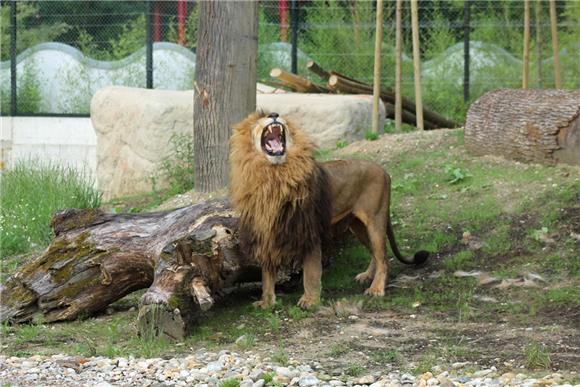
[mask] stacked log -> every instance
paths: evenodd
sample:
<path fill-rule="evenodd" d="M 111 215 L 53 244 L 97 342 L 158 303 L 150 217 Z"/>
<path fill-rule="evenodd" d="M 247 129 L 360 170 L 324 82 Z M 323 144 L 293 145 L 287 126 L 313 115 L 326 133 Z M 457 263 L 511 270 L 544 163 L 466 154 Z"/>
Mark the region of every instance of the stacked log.
<path fill-rule="evenodd" d="M 322 78 L 327 82 L 327 86 L 321 86 L 303 77 L 287 72 L 278 68 L 273 69 L 270 74 L 275 79 L 277 84 L 282 85 L 290 89 L 298 92 L 319 93 L 324 93 L 337 92 L 349 94 L 373 94 L 373 86 L 334 71 L 329 72 L 324 69 L 314 61 L 309 61 L 306 66 L 307 69 Z M 425 129 L 448 128 L 459 127 L 457 123 L 433 111 L 424 108 L 423 111 Z M 380 96 L 386 108 L 387 118 L 394 119 L 394 114 L 395 94 L 393 90 L 386 88 L 382 88 Z M 416 126 L 416 105 L 412 100 L 403 97 L 403 122 Z"/>

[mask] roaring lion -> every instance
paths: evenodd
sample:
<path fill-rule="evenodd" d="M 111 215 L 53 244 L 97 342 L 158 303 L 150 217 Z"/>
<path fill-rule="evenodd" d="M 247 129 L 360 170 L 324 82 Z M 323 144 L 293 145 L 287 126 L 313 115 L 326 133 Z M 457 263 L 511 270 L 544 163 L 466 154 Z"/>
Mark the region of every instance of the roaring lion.
<path fill-rule="evenodd" d="M 377 163 L 359 160 L 316 162 L 314 156 L 314 145 L 303 132 L 276 113 L 267 114 L 260 112 L 250 115 L 243 121 L 234 126 L 234 132 L 230 140 L 230 191 L 233 204 L 240 214 L 239 223 L 240 243 L 243 251 L 259 261 L 262 268 L 262 298 L 257 304 L 265 309 L 275 304 L 275 285 L 278 269 L 285 265 L 302 264 L 304 293 L 298 303 L 300 307 L 307 308 L 320 302 L 322 265 L 321 252 L 321 241 L 332 232 L 330 227 L 340 222 L 341 228 L 349 228 L 370 251 L 373 258 L 366 271 L 357 275 L 355 279 L 361 282 L 372 281 L 365 293 L 374 296 L 383 296 L 388 274 L 386 259 L 386 235 L 397 258 L 407 264 L 419 264 L 425 261 L 429 254 L 424 251 L 417 252 L 413 258 L 403 257 L 397 247 L 390 219 L 389 207 L 390 197 L 390 177 Z"/>

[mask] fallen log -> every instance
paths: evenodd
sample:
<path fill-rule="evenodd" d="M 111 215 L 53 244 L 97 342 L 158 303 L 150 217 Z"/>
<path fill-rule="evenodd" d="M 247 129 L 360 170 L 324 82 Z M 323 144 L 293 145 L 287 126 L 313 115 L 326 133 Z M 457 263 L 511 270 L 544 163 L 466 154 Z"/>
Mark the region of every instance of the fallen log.
<path fill-rule="evenodd" d="M 468 112 L 465 127 L 465 145 L 472 152 L 479 155 L 492 154 L 525 162 L 564 163 L 580 165 L 580 90 L 569 91 L 550 89 L 546 90 L 538 89 L 502 89 L 487 93 L 472 104 Z"/>
<path fill-rule="evenodd" d="M 271 70 L 270 75 L 271 77 L 276 78 L 285 83 L 289 85 L 295 90 L 299 92 L 318 93 L 328 93 L 331 91 L 329 89 L 323 86 L 318 85 L 305 78 L 299 76 L 285 71 L 279 68 L 275 68 Z"/>
<path fill-rule="evenodd" d="M 330 89 L 355 94 L 372 94 L 372 86 L 361 82 L 355 79 L 333 72 L 328 81 L 328 85 Z M 459 126 L 457 123 L 444 117 L 437 113 L 427 109 L 423 108 L 423 113 L 425 121 L 425 129 L 446 128 L 454 128 Z M 391 104 L 395 104 L 395 93 L 390 89 L 382 88 L 380 96 L 383 101 Z M 415 116 L 416 107 L 415 103 L 408 98 L 402 97 L 402 108 Z M 403 121 L 410 124 L 414 124 L 407 121 Z"/>
<path fill-rule="evenodd" d="M 39 256 L 23 264 L 0 288 L 0 322 L 20 323 L 32 320 L 40 316 L 47 322 L 70 320 L 99 312 L 115 301 L 136 290 L 150 287 L 140 300 L 138 326 L 141 335 L 167 336 L 179 340 L 187 335 L 203 312 L 211 308 L 219 295 L 239 282 L 260 281 L 260 268 L 258 263 L 239 252 L 237 234 L 237 218 L 226 200 L 198 204 L 170 211 L 142 214 L 107 214 L 99 210 L 67 210 L 55 215 L 52 222 L 55 238 L 48 248 Z M 299 271 L 298 267 L 283 269 L 278 278 L 283 281 Z"/>

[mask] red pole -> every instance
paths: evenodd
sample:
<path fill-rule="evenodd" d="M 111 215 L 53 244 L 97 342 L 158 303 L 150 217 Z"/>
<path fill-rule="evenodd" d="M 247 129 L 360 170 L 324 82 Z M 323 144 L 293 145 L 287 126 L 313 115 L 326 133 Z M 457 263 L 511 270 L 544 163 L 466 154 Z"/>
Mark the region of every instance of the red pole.
<path fill-rule="evenodd" d="M 178 0 L 177 6 L 178 18 L 178 26 L 179 44 L 184 46 L 185 42 L 185 23 L 187 11 L 187 4 L 185 0 Z"/>
<path fill-rule="evenodd" d="M 280 40 L 284 42 L 288 41 L 288 25 L 289 27 L 288 18 L 288 0 L 279 0 L 279 5 L 280 27 Z"/>
<path fill-rule="evenodd" d="M 154 6 L 153 20 L 154 26 L 154 33 L 153 40 L 156 42 L 161 41 L 160 14 L 160 10 L 159 3 L 155 1 Z"/>

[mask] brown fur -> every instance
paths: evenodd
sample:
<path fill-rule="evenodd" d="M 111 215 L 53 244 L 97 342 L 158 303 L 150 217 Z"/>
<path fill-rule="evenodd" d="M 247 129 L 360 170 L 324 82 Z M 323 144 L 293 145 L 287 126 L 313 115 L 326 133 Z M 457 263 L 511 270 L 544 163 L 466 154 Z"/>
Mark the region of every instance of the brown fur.
<path fill-rule="evenodd" d="M 372 254 L 373 258 L 367 270 L 356 277 L 360 282 L 373 281 L 365 293 L 376 296 L 383 296 L 388 274 L 386 259 L 386 241 L 387 235 L 396 257 L 406 264 L 421 264 L 429 255 L 425 252 L 419 252 L 412 258 L 404 258 L 398 250 L 389 216 L 390 192 L 390 178 L 380 165 L 367 161 L 356 160 L 316 163 L 313 154 L 314 147 L 305 135 L 290 123 L 286 124 L 291 140 L 286 148 L 286 158 L 284 162 L 272 163 L 256 145 L 261 135 L 261 125 L 257 123 L 266 116 L 256 112 L 234 127 L 234 133 L 230 141 L 230 156 L 231 172 L 230 189 L 234 206 L 240 213 L 240 230 L 241 244 L 246 253 L 257 258 L 262 266 L 262 299 L 258 304 L 263 307 L 271 307 L 275 301 L 276 270 L 285 264 L 302 263 L 303 267 L 304 294 L 298 304 L 302 307 L 309 307 L 320 301 L 321 261 L 321 238 L 330 232 L 329 223 L 350 229 Z"/>
<path fill-rule="evenodd" d="M 313 155 L 313 146 L 309 139 L 289 123 L 288 128 L 292 136 L 292 147 L 288 149 L 286 163 L 279 165 L 273 165 L 259 155 L 254 145 L 251 131 L 262 114 L 254 113 L 234 127 L 234 133 L 230 141 L 230 152 L 231 175 L 230 181 L 231 197 L 234 205 L 240 212 L 239 225 L 242 249 L 245 253 L 258 259 L 263 267 L 275 270 L 283 265 L 294 264 L 301 264 L 303 258 L 319 245 L 330 224 L 330 206 L 327 177 L 325 172 L 315 161 Z"/>

